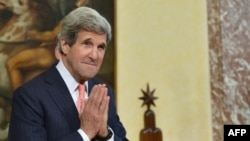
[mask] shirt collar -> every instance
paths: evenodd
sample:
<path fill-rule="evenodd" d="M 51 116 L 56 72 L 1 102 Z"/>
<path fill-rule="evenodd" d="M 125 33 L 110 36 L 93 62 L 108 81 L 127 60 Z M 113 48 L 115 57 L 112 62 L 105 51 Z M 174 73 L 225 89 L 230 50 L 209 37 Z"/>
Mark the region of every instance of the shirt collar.
<path fill-rule="evenodd" d="M 60 60 L 56 66 L 56 67 L 64 81 L 67 87 L 71 94 L 75 91 L 78 86 L 78 82 L 77 82 L 66 68 L 61 60 Z M 86 88 L 88 85 L 88 81 L 86 81 L 85 84 Z"/>

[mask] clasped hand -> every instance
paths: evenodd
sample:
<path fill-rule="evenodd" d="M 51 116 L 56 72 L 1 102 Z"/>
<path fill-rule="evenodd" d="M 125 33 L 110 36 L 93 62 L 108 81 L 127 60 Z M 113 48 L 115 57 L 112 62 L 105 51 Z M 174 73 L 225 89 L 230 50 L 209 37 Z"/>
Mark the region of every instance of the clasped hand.
<path fill-rule="evenodd" d="M 84 106 L 83 110 L 81 111 L 80 118 L 81 123 L 80 127 L 87 135 L 90 139 L 92 139 L 96 136 L 104 137 L 108 134 L 107 125 L 108 113 L 109 101 L 109 97 L 107 94 L 107 89 L 105 84 L 99 84 L 94 86 L 89 96 L 88 100 L 86 100 L 82 106 Z"/>

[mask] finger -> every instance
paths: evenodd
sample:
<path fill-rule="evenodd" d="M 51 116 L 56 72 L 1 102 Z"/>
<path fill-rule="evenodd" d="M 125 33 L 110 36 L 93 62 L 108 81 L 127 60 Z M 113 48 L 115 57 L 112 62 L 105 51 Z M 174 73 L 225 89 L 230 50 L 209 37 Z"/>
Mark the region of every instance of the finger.
<path fill-rule="evenodd" d="M 89 102 L 86 102 L 85 106 L 88 110 L 90 108 L 93 102 L 93 99 L 95 98 L 93 98 L 97 90 L 97 85 L 95 85 L 92 89 L 89 96 L 88 101 Z"/>
<path fill-rule="evenodd" d="M 82 113 L 88 100 L 89 99 L 85 99 L 81 102 L 82 104 L 81 105 L 81 109 L 80 113 Z"/>
<path fill-rule="evenodd" d="M 105 102 L 107 102 L 103 104 L 105 104 L 104 111 L 105 116 L 107 119 L 109 106 L 110 97 L 108 96 L 107 95 L 106 100 Z"/>
<path fill-rule="evenodd" d="M 89 98 L 92 99 L 96 99 L 98 96 L 99 90 L 100 92 L 100 87 L 103 87 L 99 84 L 97 85 L 95 85 L 92 89 L 90 93 L 90 94 Z"/>
<path fill-rule="evenodd" d="M 97 112 L 98 112 L 98 109 L 102 102 L 103 96 L 104 98 L 105 91 L 106 87 L 105 89 L 102 85 L 96 85 L 96 86 L 93 92 L 91 92 L 91 94 L 92 96 L 88 99 L 91 100 L 91 104 L 89 105 L 89 109 L 94 111 Z"/>
<path fill-rule="evenodd" d="M 97 95 L 96 100 L 96 105 L 95 105 L 98 109 L 101 105 L 103 100 L 107 95 L 107 88 L 102 86 L 98 87 L 100 88 Z"/>
<path fill-rule="evenodd" d="M 103 95 L 104 93 L 104 96 L 99 107 L 99 110 L 100 114 L 104 114 L 107 113 L 109 104 L 109 99 L 110 99 L 108 95 L 107 97 L 107 88 L 105 89 Z"/>
<path fill-rule="evenodd" d="M 98 85 L 98 88 L 94 96 L 94 99 L 96 100 L 96 104 L 98 104 L 98 105 L 101 103 L 102 99 L 103 99 L 104 93 L 105 92 L 105 87 L 102 86 L 102 85 Z M 97 106 L 97 105 L 96 106 Z"/>
<path fill-rule="evenodd" d="M 98 95 L 95 100 L 94 103 L 95 104 L 91 106 L 93 106 L 93 110 L 95 110 L 99 115 L 100 113 L 100 107 L 102 107 L 102 105 L 105 95 L 106 88 L 101 88 L 101 86 L 98 92 Z"/>

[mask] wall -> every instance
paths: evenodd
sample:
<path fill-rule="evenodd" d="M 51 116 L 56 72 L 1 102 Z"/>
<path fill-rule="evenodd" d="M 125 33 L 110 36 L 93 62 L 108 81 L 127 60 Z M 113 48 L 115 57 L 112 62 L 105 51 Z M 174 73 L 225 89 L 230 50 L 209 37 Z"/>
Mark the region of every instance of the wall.
<path fill-rule="evenodd" d="M 151 89 L 156 89 L 154 95 L 160 99 L 155 100 L 156 107 L 152 107 L 156 115 L 156 126 L 162 129 L 164 141 L 212 141 L 212 134 L 210 94 L 208 50 L 207 15 L 206 0 L 145 0 L 116 0 L 116 44 L 117 48 L 116 65 L 116 84 L 118 112 L 122 121 L 127 129 L 129 139 L 132 141 L 139 141 L 139 133 L 143 126 L 143 113 L 147 107 L 141 107 L 142 101 L 138 99 L 142 94 L 141 89 L 145 90 L 148 82 Z"/>
<path fill-rule="evenodd" d="M 213 119 L 213 137 L 214 141 L 223 141 L 223 124 L 250 124 L 250 108 L 249 110 L 250 100 L 249 96 L 250 92 L 249 84 L 250 86 L 250 50 L 249 46 L 250 40 L 250 1 L 248 0 L 237 1 L 231 0 L 207 0 L 208 6 L 209 45 L 210 58 L 211 80 L 212 107 Z"/>

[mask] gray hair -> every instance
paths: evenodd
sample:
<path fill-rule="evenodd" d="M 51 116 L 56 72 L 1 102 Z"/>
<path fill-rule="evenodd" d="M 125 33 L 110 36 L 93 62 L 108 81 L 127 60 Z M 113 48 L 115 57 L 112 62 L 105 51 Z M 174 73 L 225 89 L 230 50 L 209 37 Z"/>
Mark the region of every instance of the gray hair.
<path fill-rule="evenodd" d="M 60 39 L 64 39 L 69 45 L 70 46 L 72 46 L 76 41 L 78 33 L 83 30 L 84 31 L 93 32 L 99 34 L 105 34 L 107 35 L 107 39 L 106 41 L 107 45 L 108 45 L 112 38 L 111 27 L 108 21 L 101 15 L 95 10 L 91 8 L 82 6 L 84 7 L 82 7 L 76 8 L 76 9 L 72 11 L 66 16 L 64 18 L 62 22 L 62 27 L 61 31 L 58 35 L 58 42 L 57 47 L 59 50 L 61 54 L 62 52 L 62 51 L 60 43 Z"/>

